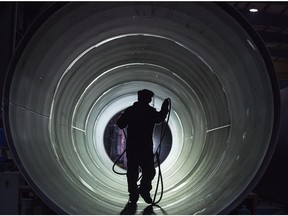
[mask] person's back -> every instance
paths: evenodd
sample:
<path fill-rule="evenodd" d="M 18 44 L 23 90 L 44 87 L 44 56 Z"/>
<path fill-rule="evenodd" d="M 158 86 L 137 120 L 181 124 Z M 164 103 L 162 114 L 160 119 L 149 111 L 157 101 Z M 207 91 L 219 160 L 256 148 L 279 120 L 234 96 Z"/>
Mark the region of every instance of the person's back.
<path fill-rule="evenodd" d="M 122 129 L 128 126 L 127 131 L 126 153 L 127 161 L 127 170 L 128 190 L 130 194 L 129 202 L 136 203 L 139 196 L 139 192 L 147 203 L 151 203 L 152 202 L 149 191 L 152 189 L 151 182 L 153 179 L 155 174 L 152 137 L 155 124 L 164 121 L 168 112 L 168 98 L 163 102 L 160 113 L 154 108 L 149 105 L 154 94 L 155 93 L 145 89 L 138 92 L 138 102 L 136 102 L 125 110 L 120 117 L 117 122 L 118 127 Z M 142 178 L 139 190 L 137 190 L 138 166 L 140 166 L 142 170 Z"/>
<path fill-rule="evenodd" d="M 152 107 L 147 104 L 142 104 L 138 102 L 135 102 L 133 106 L 128 109 L 127 111 L 129 114 L 129 120 L 127 132 L 129 135 L 129 141 L 127 144 L 129 145 L 130 142 L 134 142 L 135 141 L 140 143 L 138 144 L 145 142 L 152 145 L 152 136 L 154 127 L 156 122 L 155 120 L 158 113 L 155 108 Z M 133 149 L 133 146 L 127 146 L 128 148 L 132 147 Z"/>

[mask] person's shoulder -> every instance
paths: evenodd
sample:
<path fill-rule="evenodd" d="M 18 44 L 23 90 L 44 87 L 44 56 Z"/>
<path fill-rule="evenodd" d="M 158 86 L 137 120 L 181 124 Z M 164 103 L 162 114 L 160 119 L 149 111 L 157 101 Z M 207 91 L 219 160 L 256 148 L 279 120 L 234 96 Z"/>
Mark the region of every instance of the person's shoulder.
<path fill-rule="evenodd" d="M 133 109 L 133 105 L 128 107 L 124 110 L 127 111 L 131 111 Z"/>
<path fill-rule="evenodd" d="M 157 108 L 155 108 L 151 106 L 149 106 L 149 109 L 154 112 L 158 111 L 155 109 Z"/>
<path fill-rule="evenodd" d="M 130 112 L 136 109 L 137 109 L 137 102 L 134 103 L 134 104 L 130 106 L 125 109 L 125 112 Z"/>

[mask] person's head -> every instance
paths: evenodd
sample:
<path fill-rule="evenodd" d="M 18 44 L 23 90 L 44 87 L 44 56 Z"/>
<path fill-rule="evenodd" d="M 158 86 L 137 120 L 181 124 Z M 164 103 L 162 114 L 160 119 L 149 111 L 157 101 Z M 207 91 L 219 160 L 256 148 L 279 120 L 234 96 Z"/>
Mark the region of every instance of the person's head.
<path fill-rule="evenodd" d="M 144 90 L 141 90 L 137 92 L 138 94 L 138 101 L 142 103 L 146 103 L 149 104 L 152 100 L 153 95 L 154 97 L 154 93 L 151 91 L 146 89 L 142 89 Z"/>

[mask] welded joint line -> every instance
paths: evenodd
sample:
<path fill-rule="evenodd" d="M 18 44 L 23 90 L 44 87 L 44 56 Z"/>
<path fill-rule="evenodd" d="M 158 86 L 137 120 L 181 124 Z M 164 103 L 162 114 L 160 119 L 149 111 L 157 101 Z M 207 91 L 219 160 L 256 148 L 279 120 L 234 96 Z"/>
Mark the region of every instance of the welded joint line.
<path fill-rule="evenodd" d="M 222 126 L 210 129 L 205 132 L 210 132 L 221 129 L 226 128 L 231 126 L 231 124 L 227 124 L 227 125 Z"/>
<path fill-rule="evenodd" d="M 82 132 L 85 133 L 86 133 L 86 131 L 80 128 L 73 126 L 72 127 L 72 128 Z"/>
<path fill-rule="evenodd" d="M 22 109 L 24 109 L 34 114 L 35 114 L 39 115 L 48 119 L 50 119 L 50 116 L 45 115 L 41 113 L 35 111 L 26 107 L 22 106 L 21 105 L 10 102 L 10 105 L 16 106 Z"/>

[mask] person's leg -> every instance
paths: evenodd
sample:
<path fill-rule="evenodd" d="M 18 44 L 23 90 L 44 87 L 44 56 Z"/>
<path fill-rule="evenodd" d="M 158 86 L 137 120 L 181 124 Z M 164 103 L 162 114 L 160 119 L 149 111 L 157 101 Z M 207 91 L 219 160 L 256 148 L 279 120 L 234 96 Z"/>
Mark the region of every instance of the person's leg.
<path fill-rule="evenodd" d="M 139 196 L 137 182 L 139 173 L 139 169 L 138 162 L 134 156 L 133 155 L 128 157 L 128 154 L 127 156 L 127 178 L 129 197 L 129 201 L 133 203 L 136 203 L 138 200 Z"/>
<path fill-rule="evenodd" d="M 146 155 L 147 156 L 140 159 L 142 159 L 140 162 L 140 166 L 142 170 L 142 177 L 140 185 L 139 192 L 143 199 L 148 203 L 152 203 L 152 200 L 150 196 L 150 192 L 152 188 L 152 181 L 155 175 L 154 161 L 154 157 L 153 152 L 152 154 Z"/>

